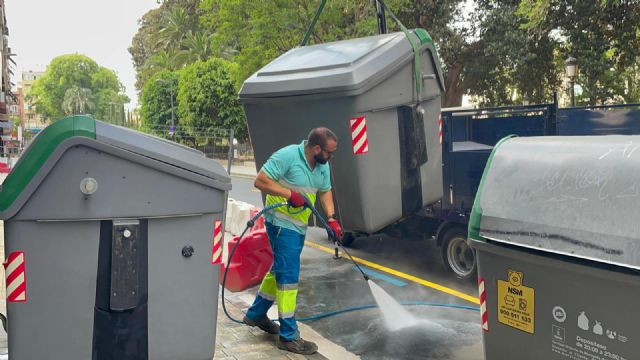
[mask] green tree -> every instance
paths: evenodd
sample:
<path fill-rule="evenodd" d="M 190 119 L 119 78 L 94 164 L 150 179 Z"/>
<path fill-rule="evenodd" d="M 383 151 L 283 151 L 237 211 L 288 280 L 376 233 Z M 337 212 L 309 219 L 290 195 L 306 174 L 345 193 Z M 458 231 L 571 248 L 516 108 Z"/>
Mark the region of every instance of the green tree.
<path fill-rule="evenodd" d="M 105 93 L 111 94 L 121 106 L 130 100 L 124 94 L 124 88 L 113 71 L 100 66 L 93 60 L 84 55 L 70 54 L 54 58 L 48 66 L 43 76 L 34 83 L 29 95 L 36 107 L 36 111 L 45 118 L 56 120 L 65 115 L 65 97 L 69 89 L 81 89 L 84 97 L 90 97 L 82 108 L 75 108 L 82 110 L 92 108 L 93 114 L 100 118 L 104 116 L 107 109 L 102 99 Z M 74 93 L 79 94 L 78 90 L 73 90 L 68 94 L 69 99 L 73 97 Z M 94 107 L 86 106 L 93 103 Z M 75 103 L 70 100 L 66 103 Z"/>
<path fill-rule="evenodd" d="M 81 114 L 85 114 L 90 112 L 94 105 L 91 99 L 92 97 L 92 93 L 90 89 L 85 88 L 81 88 L 77 86 L 73 86 L 66 90 L 64 97 L 63 103 L 63 107 L 65 115 Z"/>
<path fill-rule="evenodd" d="M 169 137 L 169 128 L 171 123 L 172 115 L 171 103 L 174 103 L 174 122 L 176 129 L 180 129 L 181 125 L 177 115 L 176 97 L 178 93 L 178 84 L 180 77 L 178 73 L 165 70 L 159 73 L 148 81 L 142 92 L 140 100 L 141 105 L 140 112 L 142 119 L 143 130 L 164 137 Z M 175 134 L 180 135 L 181 131 Z"/>
<path fill-rule="evenodd" d="M 182 40 L 185 50 L 181 50 L 184 57 L 184 61 L 187 63 L 192 63 L 196 61 L 205 61 L 213 55 L 212 43 L 213 35 L 199 32 L 195 33 L 189 31 Z"/>
<path fill-rule="evenodd" d="M 203 0 L 202 5 L 201 27 L 205 32 L 213 33 L 213 54 L 231 60 L 240 66 L 235 83 L 240 84 L 254 72 L 285 52 L 299 45 L 320 1 L 286 0 L 263 1 L 241 0 L 232 1 L 218 0 Z M 360 36 L 376 34 L 375 6 L 368 0 L 334 0 L 328 1 L 311 37 L 311 43 L 327 42 Z M 398 2 L 394 0 L 389 3 Z"/>
<path fill-rule="evenodd" d="M 443 106 L 459 106 L 464 94 L 475 96 L 484 105 L 503 105 L 524 102 L 550 101 L 552 92 L 558 89 L 564 72 L 563 60 L 571 54 L 580 60 L 581 73 L 578 82 L 583 88 L 582 102 L 597 103 L 612 101 L 638 101 L 638 53 L 640 49 L 640 7 L 636 0 L 385 0 L 408 28 L 426 28 L 436 42 L 442 61 L 446 90 L 443 99 Z M 237 89 L 249 75 L 300 43 L 320 1 L 290 0 L 255 1 L 251 0 L 166 0 L 158 12 L 145 15 L 146 22 L 134 38 L 154 39 L 153 45 L 136 47 L 134 59 L 144 59 L 144 66 L 136 67 L 139 79 L 147 79 L 163 69 L 175 70 L 194 61 L 217 57 L 225 58 L 239 65 L 235 80 Z M 311 36 L 311 44 L 371 35 L 377 32 L 374 1 L 369 0 L 329 0 Z M 388 31 L 399 31 L 397 24 L 387 15 Z"/>
<path fill-rule="evenodd" d="M 640 101 L 635 90 L 639 82 L 636 71 L 640 52 L 640 6 L 636 0 L 604 0 L 600 1 L 568 0 L 522 0 L 519 6 L 519 12 L 528 20 L 524 26 L 529 32 L 539 34 L 553 34 L 557 39 L 556 60 L 557 68 L 561 71 L 563 59 L 572 56 L 578 59 L 579 76 L 576 82 L 583 90 L 581 96 L 576 97 L 579 103 L 592 105 L 619 101 L 634 102 Z"/>
<path fill-rule="evenodd" d="M 151 10 L 144 15 L 139 23 L 140 27 L 133 39 L 129 49 L 136 71 L 136 88 L 141 91 L 148 80 L 163 70 L 178 70 L 191 61 L 190 55 L 187 51 L 190 42 L 186 41 L 188 33 L 199 33 L 199 0 L 173 0 L 171 1 L 163 1 L 159 8 Z"/>
<path fill-rule="evenodd" d="M 178 96 L 178 112 L 182 129 L 194 137 L 213 132 L 219 129 L 226 129 L 233 128 L 238 139 L 244 140 L 248 138 L 246 123 L 243 111 L 237 99 L 236 89 L 234 83 L 235 73 L 239 70 L 237 65 L 223 59 L 213 58 L 206 61 L 198 61 L 184 68 L 180 73 Z"/>

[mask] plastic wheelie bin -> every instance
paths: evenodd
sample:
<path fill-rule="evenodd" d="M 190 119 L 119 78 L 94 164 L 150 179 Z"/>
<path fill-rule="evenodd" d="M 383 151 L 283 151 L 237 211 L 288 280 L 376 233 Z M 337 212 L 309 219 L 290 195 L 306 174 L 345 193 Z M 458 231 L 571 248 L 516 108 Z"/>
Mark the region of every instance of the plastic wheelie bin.
<path fill-rule="evenodd" d="M 338 204 L 337 211 L 345 228 L 350 231 L 373 232 L 414 213 L 426 205 L 442 198 L 442 170 L 441 131 L 439 120 L 441 97 L 444 87 L 438 56 L 433 41 L 425 30 L 417 29 L 406 35 L 402 32 L 294 48 L 273 61 L 246 80 L 239 95 L 245 110 L 258 171 L 273 152 L 284 146 L 301 142 L 312 128 L 322 126 L 332 129 L 339 138 L 338 150 L 332 162 L 333 192 Z"/>
<path fill-rule="evenodd" d="M 639 331 L 640 315 L 636 308 L 640 294 L 640 179 L 640 136 L 593 136 L 589 137 L 542 137 L 505 139 L 496 145 L 488 162 L 474 204 L 469 230 L 470 244 L 477 252 L 480 295 L 486 359 L 543 359 L 556 360 L 579 359 L 599 360 L 612 359 L 636 359 L 640 353 Z"/>
<path fill-rule="evenodd" d="M 8 311 L 8 337 L 10 358 L 15 360 L 56 359 L 75 360 L 100 359 L 212 359 L 214 352 L 222 222 L 230 180 L 222 167 L 198 152 L 168 141 L 98 121 L 86 116 L 74 116 L 57 121 L 43 130 L 32 142 L 2 186 L 0 194 L 0 217 L 4 220 Z"/>

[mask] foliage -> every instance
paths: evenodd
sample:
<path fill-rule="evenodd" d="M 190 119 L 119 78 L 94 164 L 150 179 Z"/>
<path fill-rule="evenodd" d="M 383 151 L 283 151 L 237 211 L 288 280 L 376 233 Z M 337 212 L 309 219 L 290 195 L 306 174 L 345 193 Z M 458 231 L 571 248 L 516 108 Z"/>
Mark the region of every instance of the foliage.
<path fill-rule="evenodd" d="M 223 59 L 213 58 L 206 61 L 198 61 L 184 68 L 180 73 L 178 96 L 178 113 L 180 117 L 181 128 L 191 136 L 197 138 L 212 133 L 221 128 L 227 129 L 233 128 L 238 139 L 246 140 L 248 136 L 246 128 L 246 124 L 243 111 L 238 101 L 234 84 L 235 73 L 239 70 L 237 65 Z"/>
<path fill-rule="evenodd" d="M 141 105 L 140 112 L 142 119 L 143 130 L 160 136 L 169 137 L 169 128 L 171 123 L 172 115 L 171 103 L 173 96 L 174 110 L 174 121 L 176 128 L 180 128 L 180 122 L 176 116 L 177 111 L 176 98 L 178 91 L 179 73 L 165 70 L 159 73 L 147 82 L 143 91 L 140 101 Z"/>
<path fill-rule="evenodd" d="M 577 101 L 586 104 L 613 102 L 638 102 L 640 91 L 640 5 L 634 0 L 385 0 L 388 6 L 409 29 L 419 27 L 427 29 L 437 45 L 442 62 L 446 91 L 443 98 L 443 106 L 460 106 L 463 95 L 470 95 L 482 105 L 500 106 L 525 102 L 537 103 L 550 101 L 554 91 L 562 90 L 561 83 L 564 76 L 564 61 L 570 54 L 578 59 L 581 71 L 577 82 L 583 90 Z M 196 90 L 214 91 L 203 78 L 200 85 L 184 96 L 187 86 L 182 79 L 214 58 L 222 58 L 234 63 L 221 66 L 230 69 L 235 91 L 227 89 L 223 94 L 235 94 L 246 78 L 277 57 L 299 45 L 321 0 L 168 0 L 144 16 L 130 49 L 138 77 L 137 88 L 146 92 L 148 81 L 164 71 L 181 73 L 178 105 L 181 120 L 189 121 L 189 127 L 209 129 L 224 124 L 218 116 L 203 116 L 208 112 L 184 101 L 200 103 L 223 101 L 212 93 L 196 94 Z M 375 2 L 371 0 L 329 0 L 311 36 L 311 44 L 377 34 Z M 387 14 L 388 31 L 400 31 L 395 21 Z M 237 125 L 235 112 L 230 112 L 230 122 L 239 126 L 238 133 L 247 133 L 243 126 Z M 166 106 L 157 111 L 166 115 Z"/>
<path fill-rule="evenodd" d="M 247 0 L 228 1 L 224 0 L 203 0 L 201 7 L 203 14 L 201 18 L 203 30 L 213 34 L 213 51 L 217 55 L 231 60 L 239 65 L 240 70 L 235 81 L 239 85 L 254 72 L 285 52 L 299 45 L 316 11 L 319 1 L 291 0 L 257 1 Z M 311 43 L 325 42 L 376 34 L 375 6 L 368 0 L 334 0 L 328 1 L 311 37 Z"/>
<path fill-rule="evenodd" d="M 640 102 L 636 89 L 640 82 L 637 65 L 640 57 L 640 4 L 634 0 L 585 1 L 581 0 L 523 0 L 519 6 L 519 13 L 528 19 L 524 26 L 529 32 L 537 34 L 554 34 L 558 39 L 556 51 L 559 61 L 573 55 L 578 61 L 579 76 L 576 82 L 583 90 L 581 95 L 577 96 L 578 103 L 587 104 L 597 104 L 623 101 L 628 102 Z"/>
<path fill-rule="evenodd" d="M 146 13 L 139 22 L 140 28 L 133 38 L 129 51 L 132 56 L 137 78 L 136 83 L 136 88 L 142 91 L 147 81 L 163 70 L 177 70 L 192 62 L 197 58 L 201 58 L 203 52 L 208 54 L 206 49 L 211 45 L 201 43 L 212 38 L 208 35 L 204 35 L 196 40 L 201 42 L 194 44 L 194 34 L 200 34 L 199 18 L 200 14 L 199 6 L 200 0 L 173 0 L 162 2 L 161 6 Z"/>
<path fill-rule="evenodd" d="M 108 112 L 112 102 L 121 107 L 130 100 L 123 94 L 124 89 L 114 72 L 98 65 L 95 61 L 84 55 L 71 54 L 57 57 L 52 60 L 42 77 L 35 81 L 29 95 L 36 107 L 36 111 L 44 118 L 56 120 L 62 117 L 71 110 L 86 111 L 91 110 L 96 117 L 103 118 Z"/>
<path fill-rule="evenodd" d="M 91 90 L 86 88 L 81 88 L 77 86 L 73 86 L 65 91 L 63 104 L 63 108 L 65 115 L 79 114 L 83 114 L 88 113 L 93 109 L 94 105 L 91 100 L 92 94 Z"/>

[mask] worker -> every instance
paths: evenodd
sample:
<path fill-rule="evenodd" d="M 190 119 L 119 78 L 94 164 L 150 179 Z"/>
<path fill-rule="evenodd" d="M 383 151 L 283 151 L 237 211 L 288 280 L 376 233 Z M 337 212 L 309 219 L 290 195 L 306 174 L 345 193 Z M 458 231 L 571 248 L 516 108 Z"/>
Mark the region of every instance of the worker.
<path fill-rule="evenodd" d="M 265 213 L 265 227 L 272 247 L 274 258 L 272 266 L 262 282 L 255 300 L 247 312 L 242 322 L 250 326 L 256 326 L 266 332 L 279 335 L 276 341 L 278 348 L 299 354 L 310 355 L 318 351 L 317 345 L 300 337 L 295 317 L 300 265 L 300 256 L 303 248 L 307 225 L 311 210 L 303 206 L 307 200 L 313 205 L 317 195 L 328 218 L 328 224 L 339 240 L 342 236 L 342 228 L 335 215 L 330 178 L 330 168 L 327 162 L 332 158 L 337 149 L 338 138 L 329 128 L 320 127 L 311 130 L 306 140 L 299 144 L 289 145 L 273 153 L 261 169 L 255 181 L 255 186 L 266 195 L 266 206 L 277 203 L 288 202 L 288 206 L 281 206 Z M 276 301 L 279 314 L 279 325 L 269 319 L 266 312 Z"/>

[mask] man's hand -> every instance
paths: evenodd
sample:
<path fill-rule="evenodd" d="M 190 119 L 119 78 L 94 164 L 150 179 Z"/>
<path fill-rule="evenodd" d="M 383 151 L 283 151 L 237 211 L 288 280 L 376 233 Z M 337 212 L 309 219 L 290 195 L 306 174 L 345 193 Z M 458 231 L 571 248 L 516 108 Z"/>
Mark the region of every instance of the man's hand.
<path fill-rule="evenodd" d="M 301 207 L 305 205 L 305 198 L 299 193 L 291 190 L 291 194 L 288 200 L 289 205 L 293 207 L 297 208 Z"/>
<path fill-rule="evenodd" d="M 341 226 L 337 219 L 329 219 L 328 224 L 331 229 L 334 233 L 337 241 L 341 241 L 341 240 L 343 236 L 343 231 Z"/>

